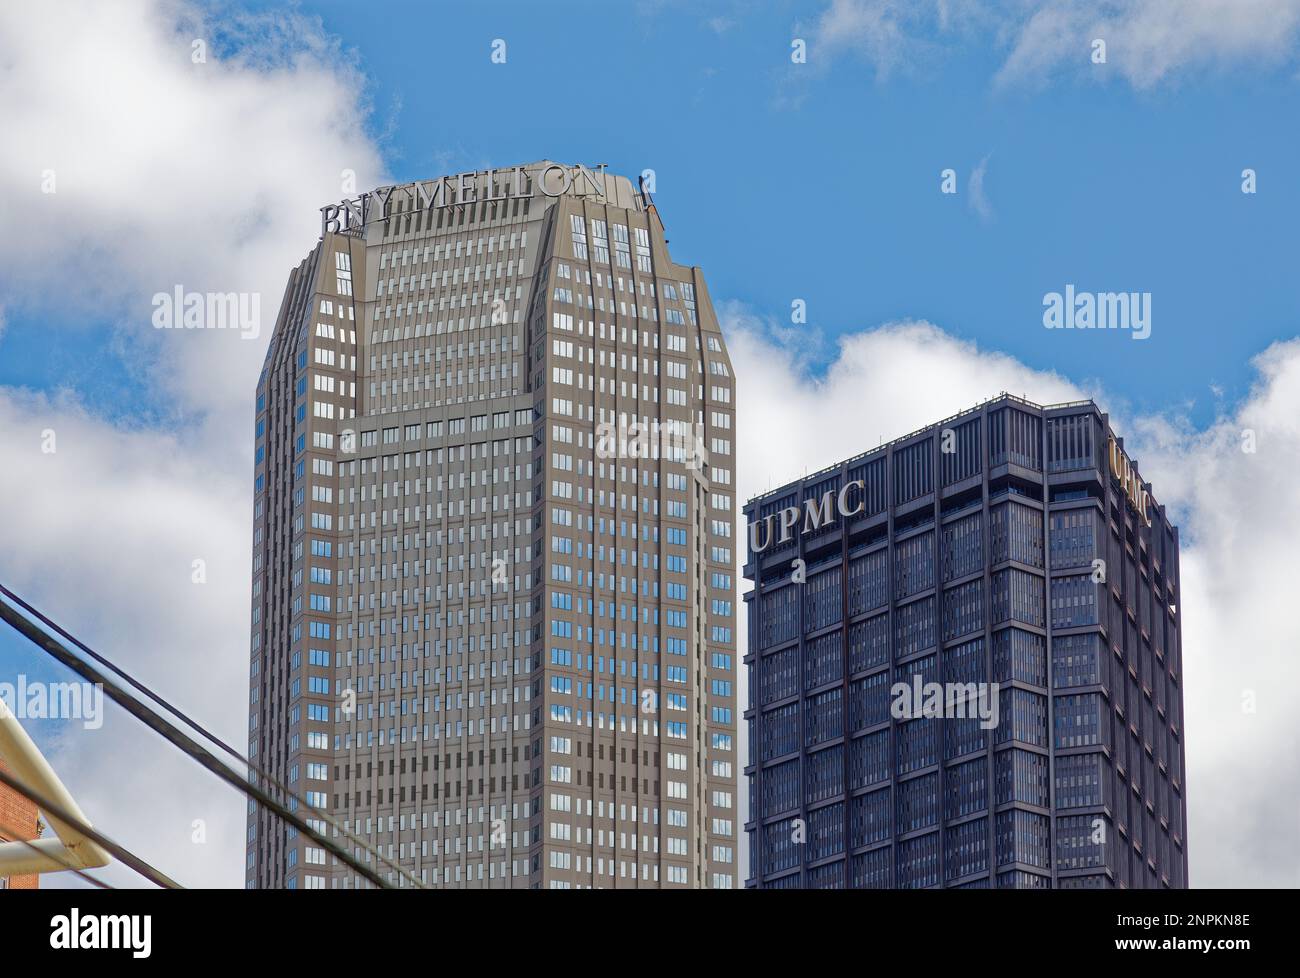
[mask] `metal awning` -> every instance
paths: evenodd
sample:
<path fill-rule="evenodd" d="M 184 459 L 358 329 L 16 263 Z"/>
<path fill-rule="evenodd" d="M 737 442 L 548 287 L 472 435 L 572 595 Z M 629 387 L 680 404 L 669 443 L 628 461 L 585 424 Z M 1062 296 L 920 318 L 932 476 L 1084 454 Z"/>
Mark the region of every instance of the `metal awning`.
<path fill-rule="evenodd" d="M 42 811 L 44 817 L 56 834 L 56 838 L 42 838 L 30 841 L 0 842 L 0 876 L 28 875 L 71 870 L 83 870 L 105 866 L 110 862 L 110 856 L 103 848 L 51 813 Z M 16 779 L 49 802 L 62 808 L 65 814 L 89 825 L 88 819 L 6 704 L 0 698 L 0 757 Z"/>

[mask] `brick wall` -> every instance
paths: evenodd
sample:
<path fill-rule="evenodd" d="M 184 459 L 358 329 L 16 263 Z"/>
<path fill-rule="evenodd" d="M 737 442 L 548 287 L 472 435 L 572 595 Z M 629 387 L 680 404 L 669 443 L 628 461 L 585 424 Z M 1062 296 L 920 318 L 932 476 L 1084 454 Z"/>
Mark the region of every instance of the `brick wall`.
<path fill-rule="evenodd" d="M 38 811 L 32 803 L 5 785 L 0 784 L 0 841 L 12 841 L 20 839 L 33 839 L 37 837 Z M 37 889 L 39 876 L 34 875 L 0 878 L 0 887 L 6 887 L 10 889 Z"/>

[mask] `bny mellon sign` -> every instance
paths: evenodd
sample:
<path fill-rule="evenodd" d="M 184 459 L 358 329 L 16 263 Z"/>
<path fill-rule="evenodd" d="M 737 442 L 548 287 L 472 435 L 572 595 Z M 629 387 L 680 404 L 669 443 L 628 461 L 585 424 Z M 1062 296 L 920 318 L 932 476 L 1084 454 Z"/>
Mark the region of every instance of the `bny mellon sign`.
<path fill-rule="evenodd" d="M 591 195 L 604 200 L 606 164 L 589 167 L 581 165 L 568 166 L 552 163 L 531 170 L 521 166 L 495 170 L 473 171 L 406 185 L 381 187 L 360 196 L 322 207 L 322 233 L 360 230 L 370 223 L 391 216 L 391 205 L 401 198 L 409 202 L 406 212 L 454 207 L 483 202 L 502 201 L 532 197 L 538 191 L 550 198 L 566 194 Z M 525 176 L 532 176 L 531 188 Z"/>

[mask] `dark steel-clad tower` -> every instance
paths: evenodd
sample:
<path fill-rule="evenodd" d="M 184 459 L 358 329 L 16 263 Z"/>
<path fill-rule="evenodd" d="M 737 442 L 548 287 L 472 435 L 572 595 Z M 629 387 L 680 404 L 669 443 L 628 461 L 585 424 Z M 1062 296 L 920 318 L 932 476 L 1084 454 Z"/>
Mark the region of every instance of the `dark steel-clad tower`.
<path fill-rule="evenodd" d="M 322 239 L 290 278 L 257 390 L 250 757 L 304 797 L 311 814 L 326 813 L 427 885 L 459 887 L 735 887 L 734 398 L 730 364 L 700 269 L 673 262 L 651 195 L 603 169 L 543 162 L 389 187 L 322 209 Z M 249 887 L 349 888 L 359 879 L 255 805 L 249 809 L 246 882 Z"/>
<path fill-rule="evenodd" d="M 750 880 L 750 887 L 847 887 L 1150 888 L 1187 886 L 1186 820 L 1178 536 L 1098 407 L 1092 401 L 1042 407 L 1004 394 L 975 408 L 749 501 L 748 607 Z"/>

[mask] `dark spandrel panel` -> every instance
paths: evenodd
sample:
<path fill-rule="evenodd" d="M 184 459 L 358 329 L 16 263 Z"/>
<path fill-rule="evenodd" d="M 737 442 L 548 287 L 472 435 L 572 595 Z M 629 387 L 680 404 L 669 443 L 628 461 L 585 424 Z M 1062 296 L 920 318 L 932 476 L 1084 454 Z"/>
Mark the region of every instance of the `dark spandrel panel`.
<path fill-rule="evenodd" d="M 927 532 L 908 539 L 896 546 L 894 555 L 895 583 L 894 594 L 895 600 L 901 600 L 932 587 L 935 583 L 934 533 Z"/>
<path fill-rule="evenodd" d="M 944 525 L 942 529 L 941 548 L 942 580 L 946 582 L 981 571 L 984 565 L 983 538 L 983 513 L 976 512 L 971 515 Z"/>
<path fill-rule="evenodd" d="M 834 681 L 841 680 L 843 676 L 844 654 L 843 650 L 844 636 L 842 631 L 837 630 L 807 642 L 804 649 L 804 689 L 813 689 Z"/>
<path fill-rule="evenodd" d="M 888 664 L 889 660 L 889 614 L 885 613 L 851 626 L 849 630 L 849 672 L 854 673 Z"/>
<path fill-rule="evenodd" d="M 805 803 L 809 805 L 844 794 L 844 744 L 840 743 L 808 754 L 805 774 Z"/>
<path fill-rule="evenodd" d="M 1099 445 L 1104 441 L 1100 437 L 1100 422 L 1092 412 L 1082 414 L 1059 416 L 1048 419 L 1046 431 L 1048 444 L 1048 468 L 1050 472 L 1097 469 L 1101 460 Z"/>
<path fill-rule="evenodd" d="M 958 425 L 940 431 L 940 456 L 944 487 L 979 474 L 981 470 L 980 420 L 978 417 Z"/>
<path fill-rule="evenodd" d="M 848 586 L 848 609 L 851 617 L 883 606 L 889 601 L 889 551 L 883 550 L 854 559 L 849 563 Z"/>
<path fill-rule="evenodd" d="M 987 820 L 977 819 L 948 828 L 944 842 L 946 855 L 945 880 L 954 880 L 987 870 L 989 836 Z"/>
<path fill-rule="evenodd" d="M 854 849 L 890 839 L 893 831 L 892 789 L 888 786 L 876 791 L 857 796 L 853 799 L 850 817 L 851 843 Z"/>
<path fill-rule="evenodd" d="M 926 439 L 895 452 L 893 456 L 894 482 L 894 495 L 893 504 L 897 506 L 927 494 L 933 491 L 933 439 Z"/>
<path fill-rule="evenodd" d="M 944 802 L 945 818 L 952 820 L 988 810 L 989 763 L 986 757 L 981 757 L 948 767 L 944 773 Z"/>

